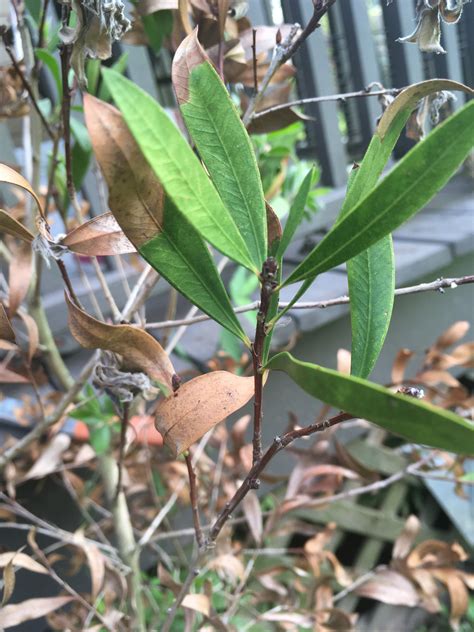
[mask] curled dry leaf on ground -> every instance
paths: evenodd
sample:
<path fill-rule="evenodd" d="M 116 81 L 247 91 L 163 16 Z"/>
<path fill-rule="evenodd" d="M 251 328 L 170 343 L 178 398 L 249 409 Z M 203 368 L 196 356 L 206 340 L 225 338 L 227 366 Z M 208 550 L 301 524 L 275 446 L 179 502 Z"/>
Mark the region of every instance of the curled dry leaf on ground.
<path fill-rule="evenodd" d="M 66 301 L 68 309 L 68 319 L 70 331 L 76 340 L 85 348 L 107 350 L 122 356 L 124 367 L 130 369 L 143 372 L 162 385 L 167 392 L 173 392 L 176 380 L 174 368 L 168 356 L 157 340 L 143 330 L 131 325 L 113 325 L 102 322 L 89 315 L 72 302 L 70 297 L 66 293 Z"/>
<path fill-rule="evenodd" d="M 446 542 L 438 540 L 426 540 L 415 546 L 413 546 L 422 525 L 416 516 L 412 515 L 406 521 L 404 529 L 395 542 L 389 567 L 379 567 L 368 580 L 356 588 L 356 594 L 394 605 L 418 606 L 435 613 L 441 611 L 441 598 L 443 589 L 448 591 L 450 602 L 450 623 L 455 627 L 459 624 L 459 620 L 467 611 L 469 603 L 468 591 L 474 587 L 474 575 L 461 569 L 459 565 L 469 559 L 466 551 L 456 542 Z"/>
<path fill-rule="evenodd" d="M 254 377 L 241 377 L 225 371 L 217 371 L 204 374 L 185 383 L 172 395 L 160 402 L 156 411 L 156 429 L 162 434 L 165 443 L 176 456 L 187 449 L 218 423 L 241 408 L 250 400 L 254 393 Z"/>

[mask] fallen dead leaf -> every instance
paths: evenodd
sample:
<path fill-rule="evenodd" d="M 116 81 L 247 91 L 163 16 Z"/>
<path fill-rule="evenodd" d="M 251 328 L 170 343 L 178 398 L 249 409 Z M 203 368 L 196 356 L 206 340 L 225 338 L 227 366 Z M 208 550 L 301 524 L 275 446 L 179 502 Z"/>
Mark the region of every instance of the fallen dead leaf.
<path fill-rule="evenodd" d="M 5 233 L 12 236 L 30 243 L 33 241 L 34 237 L 32 233 L 22 224 L 3 209 L 0 209 L 0 232 Z"/>

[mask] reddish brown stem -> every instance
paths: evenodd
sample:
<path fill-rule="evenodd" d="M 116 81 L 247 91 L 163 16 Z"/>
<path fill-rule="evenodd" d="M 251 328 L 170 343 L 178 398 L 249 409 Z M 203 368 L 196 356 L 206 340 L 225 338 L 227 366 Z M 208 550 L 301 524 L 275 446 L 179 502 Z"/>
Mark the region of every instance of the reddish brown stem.
<path fill-rule="evenodd" d="M 204 538 L 201 526 L 199 514 L 197 488 L 196 479 L 196 475 L 194 471 L 190 454 L 188 451 L 185 455 L 185 460 L 188 472 L 189 482 L 189 487 L 191 506 L 192 510 L 194 527 L 196 540 L 199 548 L 202 549 L 204 542 Z"/>
<path fill-rule="evenodd" d="M 266 330 L 266 320 L 271 300 L 272 293 L 277 283 L 277 274 L 278 266 L 276 261 L 273 257 L 269 257 L 265 262 L 262 268 L 261 279 L 261 293 L 259 310 L 257 314 L 257 322 L 254 342 L 252 346 L 252 355 L 254 374 L 254 416 L 253 439 L 253 465 L 257 465 L 262 456 L 262 420 L 263 416 L 262 409 L 263 381 L 262 364 L 262 360 Z M 258 487 L 255 481 L 253 487 Z"/>
<path fill-rule="evenodd" d="M 256 481 L 258 481 L 261 474 L 275 455 L 286 447 L 296 439 L 306 437 L 317 432 L 321 432 L 342 422 L 354 418 L 350 413 L 342 412 L 330 419 L 288 432 L 281 437 L 277 436 L 258 462 L 253 465 L 242 484 L 236 492 L 233 497 L 225 506 L 221 513 L 216 520 L 210 531 L 209 538 L 210 542 L 214 541 L 233 512 L 243 500 L 249 491 L 253 488 Z"/>

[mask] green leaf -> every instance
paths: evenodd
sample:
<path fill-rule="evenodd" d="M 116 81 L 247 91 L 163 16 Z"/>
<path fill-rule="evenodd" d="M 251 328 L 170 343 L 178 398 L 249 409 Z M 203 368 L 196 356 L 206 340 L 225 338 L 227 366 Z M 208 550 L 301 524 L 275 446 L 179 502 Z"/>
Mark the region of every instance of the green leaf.
<path fill-rule="evenodd" d="M 351 374 L 364 378 L 368 377 L 374 367 L 384 343 L 390 323 L 394 300 L 395 280 L 395 265 L 392 238 L 389 234 L 368 249 L 347 262 L 347 267 L 350 302 L 352 337 Z M 421 98 L 441 90 L 469 90 L 464 85 L 447 80 L 429 80 L 409 87 L 397 96 L 382 116 L 372 140 L 358 169 L 354 170 L 340 214 L 341 219 L 375 186 L 412 111 Z"/>
<path fill-rule="evenodd" d="M 371 372 L 376 362 L 384 343 L 389 328 L 393 306 L 395 285 L 395 265 L 392 239 L 390 234 L 352 259 L 347 263 L 351 316 L 352 339 L 351 360 L 351 374 L 366 378 Z"/>
<path fill-rule="evenodd" d="M 474 426 L 456 414 L 408 396 L 394 393 L 385 388 L 360 378 L 343 374 L 333 370 L 297 360 L 285 351 L 275 356 L 266 364 L 267 369 L 285 371 L 304 391 L 330 405 L 347 412 L 354 416 L 369 420 L 385 429 L 410 441 L 462 454 L 474 454 Z"/>
<path fill-rule="evenodd" d="M 62 84 L 61 71 L 59 63 L 55 57 L 52 53 L 45 49 L 36 49 L 35 54 L 38 59 L 45 64 L 51 73 L 55 82 L 59 101 L 61 101 L 63 92 Z"/>
<path fill-rule="evenodd" d="M 147 36 L 150 46 L 155 53 L 158 53 L 162 47 L 164 39 L 172 34 L 173 28 L 173 14 L 171 10 L 161 10 L 150 14 L 141 16 L 145 32 Z"/>
<path fill-rule="evenodd" d="M 295 233 L 303 218 L 308 196 L 310 191 L 315 171 L 313 167 L 307 174 L 301 185 L 290 209 L 278 250 L 277 255 L 278 258 L 282 257 L 289 245 Z"/>
<path fill-rule="evenodd" d="M 203 237 L 224 254 L 253 271 L 258 272 L 251 259 L 248 249 L 231 216 L 192 150 L 180 132 L 160 105 L 131 81 L 111 70 L 102 69 L 104 79 L 129 128 L 143 153 L 166 191 L 177 207 Z"/>
<path fill-rule="evenodd" d="M 104 79 L 129 128 L 142 151 L 169 196 L 184 216 L 189 220 L 202 236 L 224 254 L 258 274 L 259 272 L 252 260 L 248 249 L 234 221 L 189 145 L 161 106 L 135 84 L 114 71 L 103 68 Z"/>
<path fill-rule="evenodd" d="M 267 256 L 267 228 L 265 202 L 257 163 L 250 139 L 237 111 L 226 89 L 198 40 L 196 30 L 184 39 L 175 54 L 172 70 L 173 84 L 184 121 L 201 157 L 220 196 L 233 218 L 249 250 L 255 265 L 260 270 Z"/>
<path fill-rule="evenodd" d="M 124 75 L 127 67 L 129 54 L 127 53 L 122 53 L 115 63 L 111 67 L 111 69 L 123 75 Z M 99 92 L 98 96 L 101 100 L 106 101 L 110 101 L 112 97 L 110 92 L 107 87 L 105 83 L 101 83 L 99 88 Z"/>
<path fill-rule="evenodd" d="M 283 285 L 294 283 L 305 279 L 312 278 L 352 258 L 389 234 L 423 207 L 447 182 L 463 162 L 472 147 L 474 135 L 474 102 L 471 101 L 434 130 L 405 156 L 378 186 L 335 224 L 331 230 L 309 255 L 293 272 Z"/>
<path fill-rule="evenodd" d="M 111 430 L 109 426 L 105 424 L 101 424 L 95 426 L 90 429 L 90 442 L 96 454 L 103 454 L 107 452 L 111 444 Z"/>
<path fill-rule="evenodd" d="M 250 342 L 239 323 L 231 305 L 227 294 L 208 249 L 198 233 L 192 226 L 177 210 L 167 197 L 164 207 L 162 232 L 157 235 L 138 248 L 141 255 L 172 285 L 197 306 L 249 346 Z"/>

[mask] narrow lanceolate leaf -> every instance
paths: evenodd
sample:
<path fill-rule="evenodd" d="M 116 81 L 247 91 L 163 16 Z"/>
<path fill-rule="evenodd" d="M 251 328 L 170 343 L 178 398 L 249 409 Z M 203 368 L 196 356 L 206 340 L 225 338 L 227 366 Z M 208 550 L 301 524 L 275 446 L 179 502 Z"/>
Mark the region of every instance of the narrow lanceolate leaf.
<path fill-rule="evenodd" d="M 33 241 L 34 237 L 32 233 L 17 220 L 4 210 L 0 208 L 0 233 L 5 233 L 17 238 L 21 239 L 30 243 Z"/>
<path fill-rule="evenodd" d="M 12 327 L 11 323 L 9 319 L 6 311 L 2 303 L 0 303 L 0 339 L 5 340 L 9 342 L 15 343 L 16 341 L 15 333 Z"/>
<path fill-rule="evenodd" d="M 352 337 L 351 360 L 351 374 L 365 378 L 369 376 L 377 360 L 384 343 L 389 328 L 394 301 L 395 279 L 395 263 L 393 245 L 391 236 L 387 235 L 368 249 L 347 262 L 348 279 L 350 300 Z"/>
<path fill-rule="evenodd" d="M 44 215 L 40 200 L 35 192 L 27 180 L 20 174 L 18 172 L 7 165 L 0 163 L 0 182 L 2 182 L 20 187 L 27 191 L 35 200 L 42 216 Z"/>
<path fill-rule="evenodd" d="M 124 233 L 113 214 L 110 211 L 94 218 L 72 230 L 61 242 L 62 245 L 67 246 L 69 250 L 77 254 L 92 256 L 105 256 L 125 254 L 136 252 L 136 249 Z"/>
<path fill-rule="evenodd" d="M 462 454 L 474 454 L 474 425 L 455 414 L 408 396 L 394 393 L 383 387 L 357 377 L 345 375 L 333 370 L 297 360 L 285 352 L 277 355 L 271 359 L 266 368 L 285 372 L 306 392 L 328 404 L 358 417 L 369 420 L 385 429 L 410 441 Z"/>
<path fill-rule="evenodd" d="M 278 250 L 277 256 L 282 257 L 289 245 L 296 231 L 302 220 L 314 173 L 314 168 L 312 168 L 305 177 L 291 206 L 287 220 L 284 229 L 282 238 Z"/>
<path fill-rule="evenodd" d="M 365 378 L 370 374 L 382 349 L 389 326 L 393 307 L 395 283 L 395 262 L 391 235 L 386 235 L 380 241 L 347 262 L 348 282 L 350 298 L 352 337 L 352 356 L 351 371 L 353 375 Z M 436 79 L 423 82 L 411 86 L 398 95 L 384 113 L 360 166 L 354 172 L 339 216 L 343 217 L 374 188 L 389 158 L 397 140 L 412 112 L 421 98 L 441 90 L 460 90 L 471 91 L 467 87 L 453 81 Z"/>
<path fill-rule="evenodd" d="M 163 216 L 163 231 L 141 246 L 138 252 L 167 280 L 197 306 L 249 346 L 250 342 L 243 330 L 233 310 L 229 299 L 210 252 L 198 233 L 188 221 L 178 211 L 170 199 L 166 198 Z"/>
<path fill-rule="evenodd" d="M 58 597 L 46 597 L 29 599 L 19 603 L 9 604 L 4 607 L 0 610 L 0 629 L 6 629 L 11 627 L 18 626 L 25 622 L 40 618 L 60 608 L 74 600 L 74 597 L 66 596 Z"/>
<path fill-rule="evenodd" d="M 184 451 L 218 423 L 245 405 L 250 399 L 254 392 L 254 382 L 253 377 L 241 377 L 226 371 L 215 371 L 195 378 L 184 384 L 171 396 L 161 401 L 157 409 L 155 423 L 158 431 L 162 434 L 165 443 L 176 455 Z"/>
<path fill-rule="evenodd" d="M 285 285 L 312 278 L 352 258 L 389 234 L 418 211 L 444 186 L 466 158 L 473 144 L 474 132 L 474 102 L 471 101 L 433 131 L 401 160 L 385 179 L 334 225 L 332 229 L 300 265 L 293 272 L 283 285 Z"/>
<path fill-rule="evenodd" d="M 233 311 L 229 299 L 208 248 L 195 228 L 190 224 L 169 199 L 165 200 L 162 186 L 137 145 L 120 112 L 115 108 L 89 95 L 85 95 L 85 117 L 94 147 L 94 151 L 109 188 L 109 203 L 112 213 L 127 237 L 147 261 L 172 285 L 191 301 L 220 324 L 249 344 L 248 340 Z M 66 246 L 70 237 L 74 240 L 72 234 L 65 239 Z"/>
<path fill-rule="evenodd" d="M 201 157 L 220 196 L 234 220 L 247 245 L 255 265 L 260 269 L 267 255 L 267 240 L 264 196 L 256 158 L 248 135 L 237 111 L 225 87 L 197 38 L 197 28 L 192 34 L 183 40 L 174 57 L 172 72 L 173 85 L 184 121 Z"/>
<path fill-rule="evenodd" d="M 68 309 L 68 322 L 71 333 L 81 346 L 90 349 L 98 349 L 107 350 L 122 356 L 124 368 L 143 372 L 161 384 L 169 392 L 174 391 L 173 378 L 175 374 L 174 368 L 167 354 L 155 338 L 146 332 L 132 325 L 113 325 L 102 322 L 89 315 L 72 302 L 66 294 L 66 301 Z"/>
<path fill-rule="evenodd" d="M 189 221 L 203 237 L 224 254 L 258 274 L 258 268 L 253 261 L 248 248 L 233 219 L 191 148 L 162 107 L 147 94 L 126 78 L 111 70 L 104 69 L 103 74 L 105 82 L 112 95 L 137 143 L 163 186 L 166 193 L 173 201 L 178 209 Z"/>

